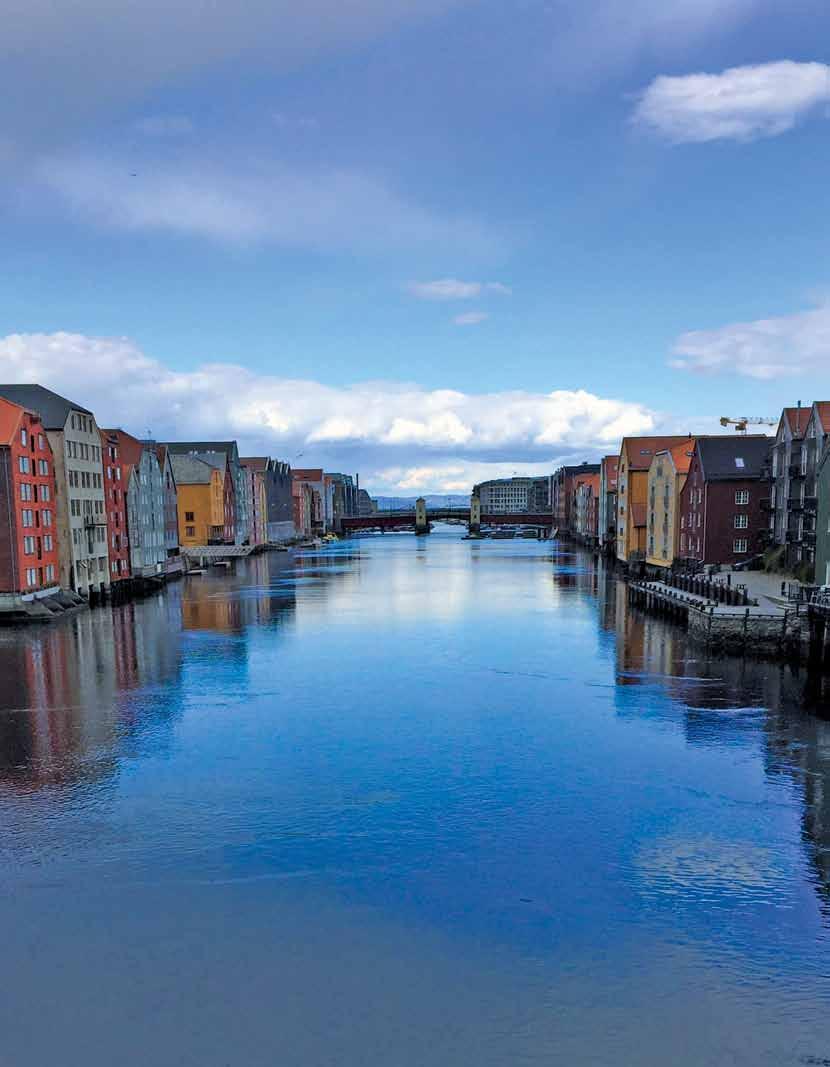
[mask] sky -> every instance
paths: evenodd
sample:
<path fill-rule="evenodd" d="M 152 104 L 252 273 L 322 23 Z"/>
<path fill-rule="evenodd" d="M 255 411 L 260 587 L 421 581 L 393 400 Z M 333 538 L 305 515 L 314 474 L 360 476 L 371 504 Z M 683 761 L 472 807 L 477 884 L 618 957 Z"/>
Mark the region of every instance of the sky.
<path fill-rule="evenodd" d="M 237 437 L 244 454 L 268 454 L 305 466 L 360 472 L 362 486 L 381 493 L 462 492 L 483 478 L 536 472 L 616 451 L 623 434 L 716 431 L 720 415 L 777 418 L 783 405 L 830 397 L 830 211 L 830 8 L 817 0 L 357 0 L 154 0 L 113 6 L 108 0 L 0 0 L 0 382 L 40 381 L 94 410 L 100 423 L 156 438 Z"/>

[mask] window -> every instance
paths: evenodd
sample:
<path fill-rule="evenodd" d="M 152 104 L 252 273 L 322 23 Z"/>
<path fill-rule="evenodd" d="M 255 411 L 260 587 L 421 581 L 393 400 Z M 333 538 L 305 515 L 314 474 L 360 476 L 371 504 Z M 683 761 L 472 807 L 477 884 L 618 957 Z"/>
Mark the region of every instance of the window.
<path fill-rule="evenodd" d="M 748 516 L 745 514 L 738 514 L 734 516 L 734 527 L 737 529 L 748 529 Z"/>
<path fill-rule="evenodd" d="M 195 537 L 195 526 L 186 526 L 186 537 Z M 622 526 L 621 531 L 622 533 Z"/>
<path fill-rule="evenodd" d="M 28 436 L 26 428 L 22 428 L 20 432 L 20 439 L 22 447 L 26 447 L 28 443 Z"/>
<path fill-rule="evenodd" d="M 744 537 L 740 539 L 735 539 L 733 543 L 733 550 L 734 554 L 744 554 L 747 552 L 748 542 Z"/>
<path fill-rule="evenodd" d="M 26 568 L 26 582 L 29 587 L 33 587 L 37 585 L 37 572 L 36 568 Z"/>
<path fill-rule="evenodd" d="M 35 537 L 30 535 L 24 537 L 24 554 L 31 555 L 35 552 Z"/>
<path fill-rule="evenodd" d="M 43 450 L 45 446 L 44 437 L 40 432 L 37 436 L 37 447 L 41 450 Z"/>
<path fill-rule="evenodd" d="M 118 561 L 112 561 L 111 566 L 111 571 L 114 575 L 118 573 Z"/>
<path fill-rule="evenodd" d="M 185 511 L 185 521 L 189 523 L 194 523 L 194 512 L 190 511 Z"/>
<path fill-rule="evenodd" d="M 745 489 L 737 490 L 735 494 L 735 501 L 736 505 L 745 505 L 749 503 L 749 491 Z"/>
<path fill-rule="evenodd" d="M 41 520 L 43 526 L 52 526 L 52 515 L 51 510 L 47 509 L 43 509 L 41 513 Z"/>
<path fill-rule="evenodd" d="M 43 548 L 44 552 L 51 552 L 53 549 L 53 540 L 52 535 L 48 534 L 43 537 Z"/>
<path fill-rule="evenodd" d="M 20 473 L 26 474 L 30 473 L 30 462 L 28 456 L 19 456 L 19 469 Z"/>
<path fill-rule="evenodd" d="M 48 502 L 51 498 L 51 493 L 49 485 L 44 485 L 40 487 L 40 500 L 44 502 Z"/>
<path fill-rule="evenodd" d="M 46 567 L 46 580 L 49 582 L 53 582 L 55 579 L 55 566 L 52 564 L 48 564 Z"/>
<path fill-rule="evenodd" d="M 741 457 L 735 457 L 735 464 L 736 468 L 741 469 L 745 469 L 745 460 Z"/>
<path fill-rule="evenodd" d="M 33 515 L 33 511 L 30 509 L 24 509 L 22 512 L 22 525 L 25 527 L 30 527 L 34 525 Z"/>
<path fill-rule="evenodd" d="M 20 499 L 24 501 L 32 501 L 32 485 L 29 483 L 21 483 L 20 488 Z"/>
<path fill-rule="evenodd" d="M 42 476 L 48 476 L 49 472 L 49 466 L 47 460 L 42 459 L 38 461 L 38 473 Z"/>

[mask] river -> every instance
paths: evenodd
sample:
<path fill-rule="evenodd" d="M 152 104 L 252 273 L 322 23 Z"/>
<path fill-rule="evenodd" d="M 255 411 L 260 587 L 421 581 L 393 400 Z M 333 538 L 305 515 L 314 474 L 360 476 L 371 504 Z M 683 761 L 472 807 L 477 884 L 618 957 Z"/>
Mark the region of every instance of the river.
<path fill-rule="evenodd" d="M 676 626 L 629 609 L 624 588 L 589 556 L 549 541 L 466 541 L 452 527 L 426 536 L 368 536 L 316 552 L 264 555 L 175 585 L 143 602 L 97 610 L 43 629 L 0 631 L 1 1065 L 304 1067 L 488 1067 L 498 1065 L 794 1065 L 830 1063 L 830 740 L 825 686 L 788 666 L 699 658 Z"/>

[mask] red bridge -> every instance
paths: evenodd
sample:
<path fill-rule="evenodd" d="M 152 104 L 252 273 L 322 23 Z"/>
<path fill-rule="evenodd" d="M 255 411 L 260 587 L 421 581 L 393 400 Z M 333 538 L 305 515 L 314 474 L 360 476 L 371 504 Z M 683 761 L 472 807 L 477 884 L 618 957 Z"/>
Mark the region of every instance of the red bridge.
<path fill-rule="evenodd" d="M 416 511 L 399 512 L 380 512 L 365 516 L 342 517 L 341 528 L 343 533 L 371 530 L 387 530 L 416 529 Z M 515 526 L 524 525 L 532 527 L 553 528 L 553 517 L 550 512 L 543 513 L 481 513 L 481 526 L 499 525 L 504 526 Z M 462 523 L 470 526 L 470 510 L 462 508 L 431 508 L 426 511 L 428 523 L 439 521 Z"/>

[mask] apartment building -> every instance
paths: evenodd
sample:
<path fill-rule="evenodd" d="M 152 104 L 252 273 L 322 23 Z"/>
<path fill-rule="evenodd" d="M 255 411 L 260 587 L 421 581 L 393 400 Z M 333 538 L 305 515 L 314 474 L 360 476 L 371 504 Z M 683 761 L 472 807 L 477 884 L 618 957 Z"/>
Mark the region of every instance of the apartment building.
<path fill-rule="evenodd" d="M 40 415 L 53 454 L 57 495 L 56 520 L 61 585 L 74 590 L 85 597 L 106 594 L 110 585 L 110 572 L 100 433 L 93 412 L 37 384 L 2 384 L 0 388 L 0 396 Z"/>
<path fill-rule="evenodd" d="M 56 531 L 55 508 L 56 488 L 53 456 L 49 440 L 38 413 L 0 397 L 0 604 L 4 610 L 12 609 L 19 600 L 31 600 L 59 591 L 59 556 Z"/>

